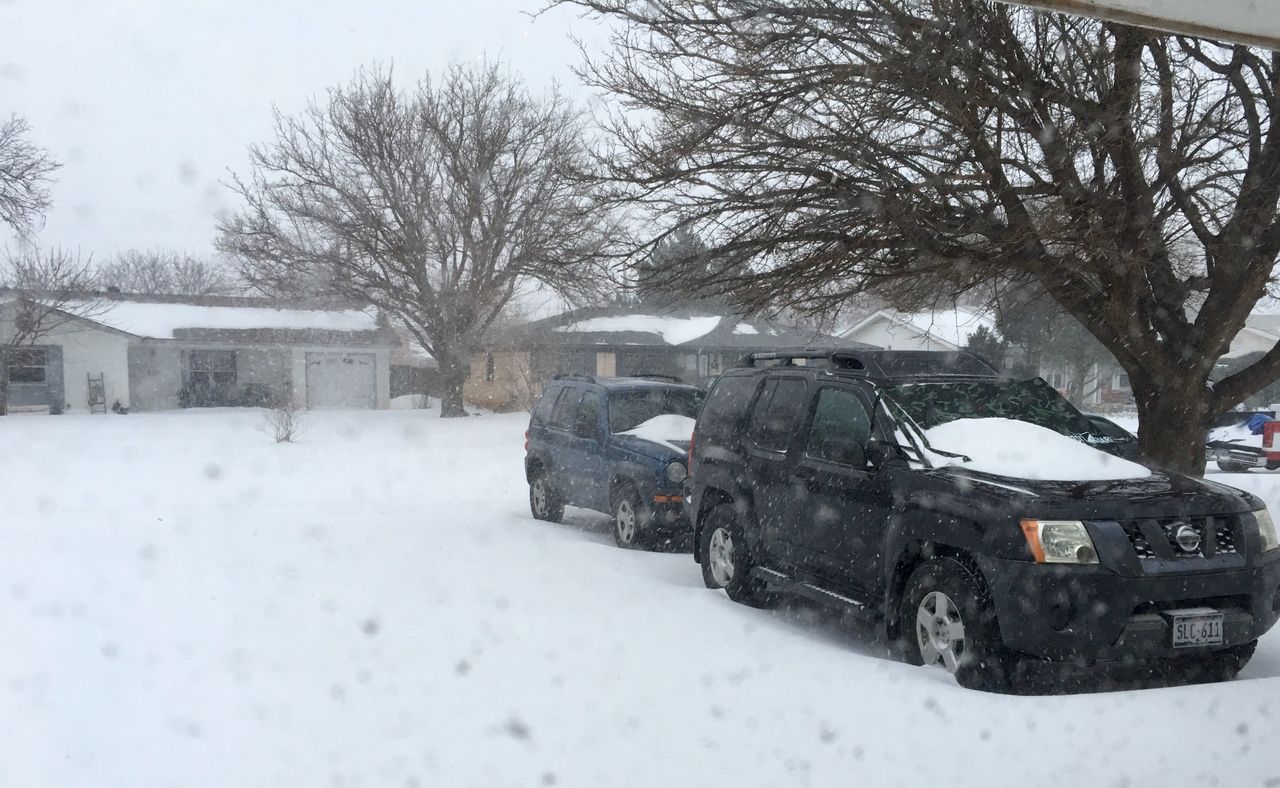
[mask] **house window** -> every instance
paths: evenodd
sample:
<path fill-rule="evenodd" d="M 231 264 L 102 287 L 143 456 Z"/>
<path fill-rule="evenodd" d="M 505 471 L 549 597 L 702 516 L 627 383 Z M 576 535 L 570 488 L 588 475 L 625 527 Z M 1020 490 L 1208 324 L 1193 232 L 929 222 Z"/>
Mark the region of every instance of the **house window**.
<path fill-rule="evenodd" d="M 1054 388 L 1061 389 L 1065 386 L 1065 376 L 1060 372 L 1054 372 L 1052 375 L 1051 383 Z"/>
<path fill-rule="evenodd" d="M 495 363 L 495 359 L 493 353 L 486 353 L 485 362 L 485 367 L 484 380 L 490 382 L 494 381 L 496 376 Z"/>
<path fill-rule="evenodd" d="M 46 379 L 47 351 L 43 348 L 18 348 L 10 351 L 8 367 L 9 379 L 10 383 L 21 383 L 44 384 Z"/>
<path fill-rule="evenodd" d="M 1113 373 L 1112 384 L 1112 389 L 1118 391 L 1130 391 L 1131 387 L 1129 377 L 1126 373 L 1120 372 Z"/>
<path fill-rule="evenodd" d="M 189 379 L 192 387 L 222 388 L 234 387 L 236 380 L 236 352 L 225 350 L 191 350 L 189 354 Z"/>

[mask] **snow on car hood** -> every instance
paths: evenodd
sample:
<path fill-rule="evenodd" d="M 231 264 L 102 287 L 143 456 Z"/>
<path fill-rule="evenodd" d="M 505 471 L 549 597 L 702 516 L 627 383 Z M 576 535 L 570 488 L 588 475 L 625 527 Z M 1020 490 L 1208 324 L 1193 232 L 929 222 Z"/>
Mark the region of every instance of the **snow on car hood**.
<path fill-rule="evenodd" d="M 649 419 L 632 429 L 617 434 L 631 436 L 668 447 L 674 447 L 686 453 L 696 424 L 695 419 L 675 414 L 662 414 Z"/>
<path fill-rule="evenodd" d="M 1143 466 L 1099 450 L 1049 429 L 1025 422 L 1002 418 L 956 419 L 923 432 L 933 449 L 964 455 L 970 459 L 946 458 L 946 464 L 982 473 L 1014 478 L 1053 481 L 1102 481 L 1147 478 L 1152 473 Z"/>

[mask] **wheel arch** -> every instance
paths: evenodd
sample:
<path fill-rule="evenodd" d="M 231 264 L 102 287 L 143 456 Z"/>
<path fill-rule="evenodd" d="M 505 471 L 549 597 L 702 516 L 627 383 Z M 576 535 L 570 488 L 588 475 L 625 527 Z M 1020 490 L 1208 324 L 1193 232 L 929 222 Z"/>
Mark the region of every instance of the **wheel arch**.
<path fill-rule="evenodd" d="M 901 635 L 899 609 L 910 577 L 919 566 L 927 562 L 941 558 L 951 558 L 966 566 L 983 585 L 989 595 L 991 586 L 977 561 L 969 550 L 943 542 L 927 540 L 912 540 L 904 544 L 893 566 L 886 588 L 884 623 L 887 637 L 891 642 Z"/>
<path fill-rule="evenodd" d="M 694 520 L 693 548 L 695 561 L 702 564 L 701 545 L 703 524 L 708 514 L 716 507 L 723 504 L 735 505 L 735 500 L 727 491 L 714 487 L 708 487 L 702 493 Z"/>

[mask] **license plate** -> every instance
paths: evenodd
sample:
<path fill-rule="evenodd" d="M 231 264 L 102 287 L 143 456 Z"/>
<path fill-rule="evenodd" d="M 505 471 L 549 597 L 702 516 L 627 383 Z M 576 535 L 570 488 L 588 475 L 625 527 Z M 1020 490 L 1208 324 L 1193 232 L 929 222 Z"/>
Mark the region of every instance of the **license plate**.
<path fill-rule="evenodd" d="M 1223 644 L 1223 614 L 1208 608 L 1193 609 L 1170 611 L 1166 614 L 1171 618 L 1172 644 L 1174 648 L 1216 645 Z"/>

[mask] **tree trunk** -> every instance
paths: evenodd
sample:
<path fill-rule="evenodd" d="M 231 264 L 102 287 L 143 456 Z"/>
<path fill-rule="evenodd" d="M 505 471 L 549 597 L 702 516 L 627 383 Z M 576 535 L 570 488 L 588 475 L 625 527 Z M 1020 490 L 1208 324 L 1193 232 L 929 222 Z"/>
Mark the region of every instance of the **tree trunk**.
<path fill-rule="evenodd" d="M 4 348 L 0 348 L 0 416 L 7 416 L 8 400 L 9 378 L 6 351 Z"/>
<path fill-rule="evenodd" d="M 462 417 L 468 415 L 464 407 L 463 393 L 465 381 L 467 377 L 467 366 L 462 362 L 451 360 L 441 360 L 440 364 L 443 386 L 440 414 L 442 418 Z"/>
<path fill-rule="evenodd" d="M 1131 369 L 1130 378 L 1139 414 L 1139 447 L 1145 457 L 1156 467 L 1196 476 L 1203 475 L 1205 464 L 1205 438 L 1210 422 L 1210 391 L 1206 381 L 1173 380 L 1144 371 L 1136 380 Z M 1183 378 L 1193 376 L 1184 372 Z"/>

